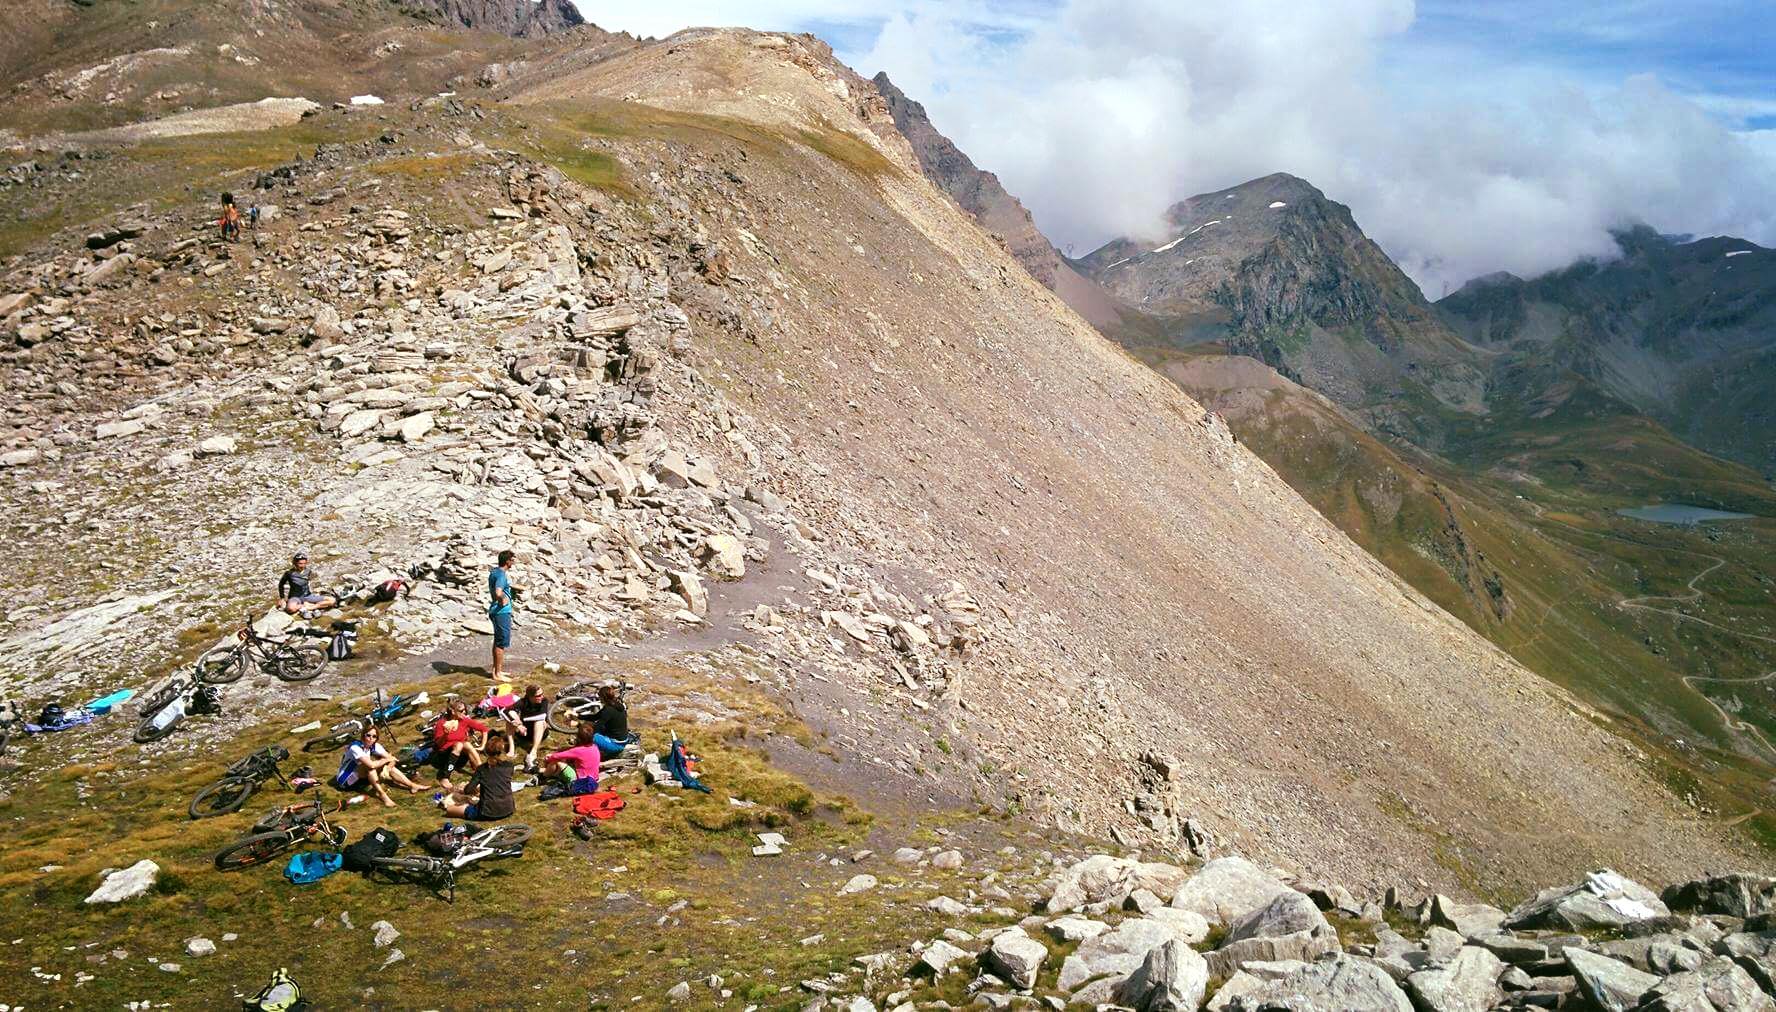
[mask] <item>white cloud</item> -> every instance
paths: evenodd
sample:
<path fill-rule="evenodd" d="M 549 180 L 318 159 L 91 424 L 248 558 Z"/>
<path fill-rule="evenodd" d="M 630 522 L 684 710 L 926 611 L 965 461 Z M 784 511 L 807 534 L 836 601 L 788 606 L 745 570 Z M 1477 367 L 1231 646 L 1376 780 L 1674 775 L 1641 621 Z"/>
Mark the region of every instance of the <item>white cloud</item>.
<path fill-rule="evenodd" d="M 1759 99 L 1687 98 L 1647 76 L 1601 83 L 1552 68 L 1504 63 L 1491 54 L 1412 44 L 1413 0 L 1058 0 L 1048 12 L 1000 0 L 953 3 L 768 0 L 747 4 L 689 3 L 648 5 L 651 15 L 609 11 L 608 26 L 625 28 L 652 17 L 663 32 L 689 23 L 746 21 L 764 28 L 839 25 L 874 43 L 843 55 L 864 75 L 884 68 L 977 163 L 998 173 L 1056 242 L 1088 248 L 1113 235 L 1163 236 L 1158 214 L 1178 198 L 1280 170 L 1300 175 L 1352 208 L 1360 224 L 1434 296 L 1474 275 L 1500 269 L 1528 275 L 1614 250 L 1608 229 L 1642 219 L 1665 231 L 1733 234 L 1776 245 L 1776 145 L 1769 131 L 1735 134 L 1718 116 L 1763 108 Z M 580 0 L 589 19 L 600 21 L 599 2 Z"/>

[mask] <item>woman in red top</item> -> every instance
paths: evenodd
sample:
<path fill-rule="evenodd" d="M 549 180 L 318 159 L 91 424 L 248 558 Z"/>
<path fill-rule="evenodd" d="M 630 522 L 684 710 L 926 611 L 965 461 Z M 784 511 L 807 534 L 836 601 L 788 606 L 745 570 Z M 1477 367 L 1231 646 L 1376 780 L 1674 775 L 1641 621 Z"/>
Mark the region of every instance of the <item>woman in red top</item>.
<path fill-rule="evenodd" d="M 487 724 L 468 716 L 465 704 L 454 699 L 448 706 L 445 715 L 433 725 L 433 761 L 440 770 L 440 785 L 454 789 L 452 778 L 457 770 L 465 765 L 472 771 L 482 764 L 482 756 L 471 734 L 484 735 L 489 729 Z"/>

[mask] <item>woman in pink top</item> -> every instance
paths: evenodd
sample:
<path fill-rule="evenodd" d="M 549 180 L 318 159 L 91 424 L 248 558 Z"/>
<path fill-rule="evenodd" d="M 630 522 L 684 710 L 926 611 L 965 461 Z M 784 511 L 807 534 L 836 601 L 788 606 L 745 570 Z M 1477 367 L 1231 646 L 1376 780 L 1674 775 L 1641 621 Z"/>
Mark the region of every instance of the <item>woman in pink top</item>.
<path fill-rule="evenodd" d="M 576 746 L 546 755 L 543 770 L 543 779 L 559 778 L 567 782 L 566 795 L 579 795 L 595 793 L 598 789 L 600 768 L 600 751 L 593 741 L 589 729 L 582 727 L 576 738 Z M 571 777 L 566 775 L 571 770 Z"/>

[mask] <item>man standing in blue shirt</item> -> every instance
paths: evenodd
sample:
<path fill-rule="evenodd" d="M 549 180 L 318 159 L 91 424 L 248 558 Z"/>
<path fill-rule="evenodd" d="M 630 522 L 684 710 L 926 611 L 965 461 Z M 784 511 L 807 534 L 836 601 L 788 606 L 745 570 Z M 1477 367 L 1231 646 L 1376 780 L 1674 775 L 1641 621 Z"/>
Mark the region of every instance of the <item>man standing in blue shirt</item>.
<path fill-rule="evenodd" d="M 515 552 L 507 548 L 499 553 L 497 566 L 491 570 L 488 579 L 490 598 L 488 614 L 493 626 L 492 677 L 496 683 L 502 680 L 505 653 L 511 642 L 513 603 L 515 592 L 509 579 L 509 570 L 515 558 Z"/>

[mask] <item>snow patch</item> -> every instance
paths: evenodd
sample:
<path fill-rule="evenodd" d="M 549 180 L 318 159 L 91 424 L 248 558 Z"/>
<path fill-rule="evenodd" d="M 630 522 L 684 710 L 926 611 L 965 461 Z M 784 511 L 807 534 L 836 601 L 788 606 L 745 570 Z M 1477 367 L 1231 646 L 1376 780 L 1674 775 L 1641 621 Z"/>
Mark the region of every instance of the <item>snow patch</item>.
<path fill-rule="evenodd" d="M 1725 257 L 1729 258 L 1753 252 L 1752 250 L 1736 250 L 1725 253 Z"/>
<path fill-rule="evenodd" d="M 1180 237 L 1150 251 L 1153 253 L 1163 253 L 1175 247 L 1186 237 Z"/>
<path fill-rule="evenodd" d="M 1109 270 L 1130 262 L 1131 258 L 1124 258 L 1106 266 L 1103 270 Z"/>
<path fill-rule="evenodd" d="M 366 94 L 366 95 L 351 96 L 350 103 L 354 106 L 375 106 L 384 104 L 384 100 L 375 95 Z"/>
<path fill-rule="evenodd" d="M 1288 206 L 1286 202 L 1278 201 L 1268 204 L 1269 209 L 1280 209 Z"/>

